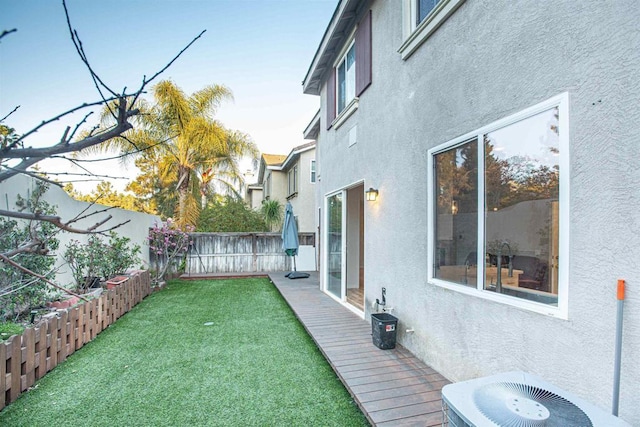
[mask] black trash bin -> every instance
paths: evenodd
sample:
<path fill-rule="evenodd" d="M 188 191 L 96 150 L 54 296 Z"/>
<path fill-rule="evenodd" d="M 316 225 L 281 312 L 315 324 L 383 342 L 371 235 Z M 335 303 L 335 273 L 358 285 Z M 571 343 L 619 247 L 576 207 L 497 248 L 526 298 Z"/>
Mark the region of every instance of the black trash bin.
<path fill-rule="evenodd" d="M 398 319 L 393 315 L 386 313 L 376 313 L 371 314 L 372 336 L 373 344 L 381 349 L 393 349 L 396 345 L 396 332 Z"/>

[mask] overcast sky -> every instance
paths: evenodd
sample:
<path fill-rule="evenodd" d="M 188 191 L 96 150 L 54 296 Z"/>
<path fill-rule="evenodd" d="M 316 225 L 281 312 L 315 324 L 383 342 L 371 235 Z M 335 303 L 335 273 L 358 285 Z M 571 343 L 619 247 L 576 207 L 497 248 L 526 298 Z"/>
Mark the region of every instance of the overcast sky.
<path fill-rule="evenodd" d="M 120 0 L 99 1 L 67 0 L 72 23 L 78 32 L 93 67 L 105 82 L 117 91 L 138 88 L 144 75 L 150 76 L 160 69 L 192 39 L 203 30 L 207 30 L 201 39 L 181 56 L 160 78 L 172 80 L 188 94 L 210 84 L 224 84 L 232 90 L 235 100 L 222 105 L 217 116 L 227 127 L 248 133 L 264 153 L 287 154 L 291 148 L 304 143 L 302 132 L 319 108 L 319 97 L 302 94 L 301 84 L 336 6 L 339 0 Z M 99 96 L 70 39 L 61 0 L 0 0 L 0 31 L 15 28 L 19 30 L 0 40 L 0 118 L 17 106 L 21 108 L 4 122 L 21 133 L 33 128 L 36 124 L 80 104 L 99 100 Z M 59 123 L 40 132 L 27 143 L 35 146 L 60 139 L 64 126 L 75 123 L 81 116 L 75 116 L 72 122 Z M 93 184 L 75 186 L 87 192 Z"/>

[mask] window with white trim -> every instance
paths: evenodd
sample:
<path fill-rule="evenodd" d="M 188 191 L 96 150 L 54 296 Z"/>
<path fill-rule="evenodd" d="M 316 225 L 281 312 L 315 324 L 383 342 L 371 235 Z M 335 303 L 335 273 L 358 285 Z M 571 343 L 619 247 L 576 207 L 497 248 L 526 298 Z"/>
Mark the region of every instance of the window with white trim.
<path fill-rule="evenodd" d="M 403 38 L 404 42 L 397 51 L 402 54 L 402 59 L 407 59 L 414 51 L 432 35 L 438 28 L 465 0 L 403 0 Z"/>
<path fill-rule="evenodd" d="M 310 163 L 310 181 L 311 183 L 315 183 L 316 181 L 316 160 L 311 160 Z"/>
<path fill-rule="evenodd" d="M 437 5 L 441 0 L 415 0 L 415 6 L 416 10 L 415 15 L 416 15 L 415 24 L 417 26 L 434 10 Z"/>
<path fill-rule="evenodd" d="M 353 41 L 347 51 L 341 59 L 336 67 L 336 75 L 337 79 L 336 84 L 336 110 L 339 115 L 344 109 L 355 97 L 355 45 Z"/>
<path fill-rule="evenodd" d="M 298 192 L 298 182 L 297 178 L 298 170 L 298 164 L 296 163 L 288 172 L 288 196 L 290 197 L 294 195 Z"/>
<path fill-rule="evenodd" d="M 566 314 L 567 258 L 568 241 L 566 228 L 568 215 L 568 95 L 564 94 L 430 150 L 429 159 L 433 177 L 430 193 L 430 228 L 432 240 L 429 244 L 431 271 L 429 276 L 434 282 L 477 292 L 495 299 L 516 301 L 514 305 L 533 305 L 559 308 L 552 314 Z"/>
<path fill-rule="evenodd" d="M 372 54 L 371 11 L 369 10 L 362 18 L 357 25 L 352 36 L 348 39 L 334 66 L 327 82 L 326 105 L 327 129 L 332 127 L 337 128 L 357 109 L 358 98 L 372 83 Z"/>

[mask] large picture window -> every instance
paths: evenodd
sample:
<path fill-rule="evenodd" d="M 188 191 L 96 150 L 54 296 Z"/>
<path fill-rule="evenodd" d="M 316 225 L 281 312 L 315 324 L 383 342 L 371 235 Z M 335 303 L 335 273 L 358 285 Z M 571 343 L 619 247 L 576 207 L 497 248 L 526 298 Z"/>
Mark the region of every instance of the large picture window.
<path fill-rule="evenodd" d="M 568 171 L 562 166 L 568 154 L 567 105 L 567 96 L 563 95 L 481 129 L 430 151 L 430 161 L 433 167 L 433 187 L 431 191 L 431 223 L 433 240 L 431 246 L 432 278 L 486 294 L 497 294 L 532 303 L 559 308 L 566 293 L 566 259 L 561 256 L 566 243 L 562 238 L 562 218 L 567 212 L 566 200 Z"/>

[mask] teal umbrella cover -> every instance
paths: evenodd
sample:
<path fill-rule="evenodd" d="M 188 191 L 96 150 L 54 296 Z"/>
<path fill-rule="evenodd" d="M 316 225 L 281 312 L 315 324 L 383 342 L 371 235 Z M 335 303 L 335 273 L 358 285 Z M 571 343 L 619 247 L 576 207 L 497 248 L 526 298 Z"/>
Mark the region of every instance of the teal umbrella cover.
<path fill-rule="evenodd" d="M 294 216 L 293 209 L 291 203 L 287 202 L 285 210 L 285 215 L 283 228 L 282 232 L 283 248 L 288 256 L 293 256 L 297 255 L 299 246 L 298 233 L 297 227 Z"/>

